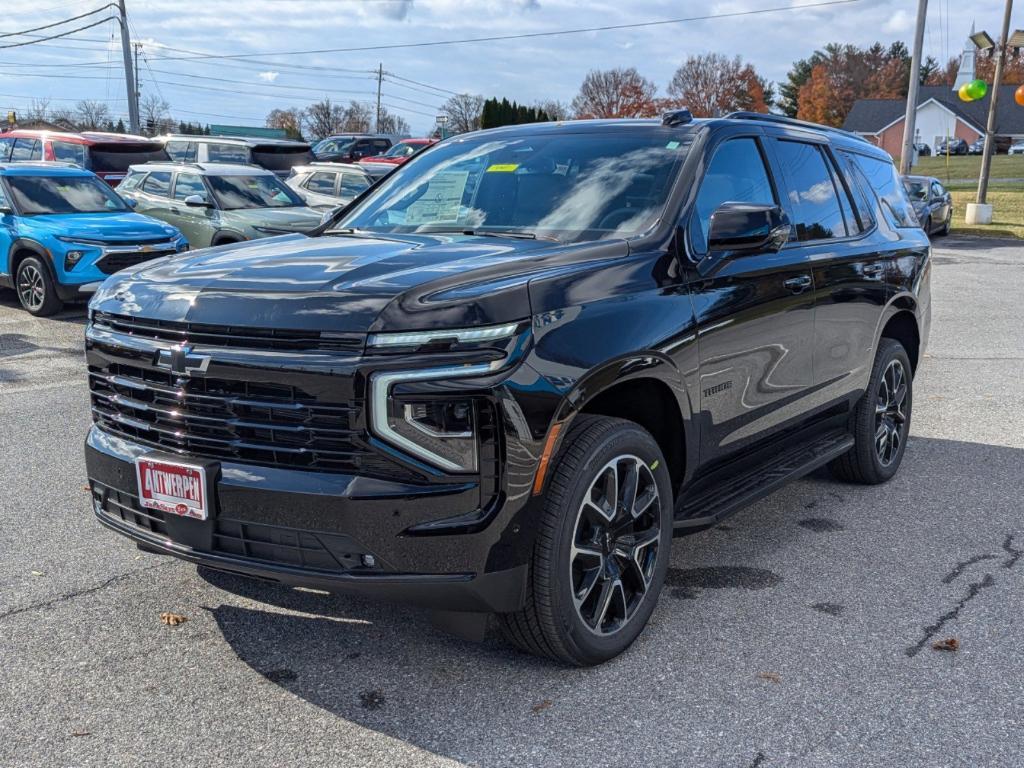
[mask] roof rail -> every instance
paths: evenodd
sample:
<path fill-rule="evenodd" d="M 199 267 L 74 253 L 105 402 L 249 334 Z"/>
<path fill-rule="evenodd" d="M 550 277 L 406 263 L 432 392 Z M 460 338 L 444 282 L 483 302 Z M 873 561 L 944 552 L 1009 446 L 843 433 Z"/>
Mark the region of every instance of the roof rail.
<path fill-rule="evenodd" d="M 725 115 L 725 119 L 736 119 L 755 120 L 799 127 L 812 130 L 834 132 L 870 144 L 866 139 L 856 133 L 833 127 L 780 115 L 747 111 L 737 111 Z"/>

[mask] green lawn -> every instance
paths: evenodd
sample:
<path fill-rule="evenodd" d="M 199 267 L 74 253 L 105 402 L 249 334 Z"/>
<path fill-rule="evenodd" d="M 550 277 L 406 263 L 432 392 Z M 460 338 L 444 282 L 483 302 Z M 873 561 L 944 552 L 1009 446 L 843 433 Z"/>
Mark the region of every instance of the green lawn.
<path fill-rule="evenodd" d="M 965 156 L 943 156 L 921 157 L 912 170 L 912 174 L 933 176 L 944 181 L 968 179 L 975 180 L 979 177 L 982 157 L 978 155 L 969 155 Z M 1024 179 L 1024 155 L 997 155 L 992 157 L 990 179 Z"/>
<path fill-rule="evenodd" d="M 991 187 L 987 195 L 987 202 L 993 206 L 993 222 L 989 225 L 968 225 L 964 223 L 966 204 L 976 202 L 976 184 L 969 189 L 952 189 L 954 212 L 952 230 L 954 234 L 1024 238 L 1024 183 L 1014 186 L 1004 184 Z"/>

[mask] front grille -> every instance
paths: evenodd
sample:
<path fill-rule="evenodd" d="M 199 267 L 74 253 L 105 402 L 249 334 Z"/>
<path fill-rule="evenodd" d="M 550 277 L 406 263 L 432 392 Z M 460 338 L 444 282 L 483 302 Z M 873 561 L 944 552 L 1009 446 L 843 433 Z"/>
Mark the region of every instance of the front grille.
<path fill-rule="evenodd" d="M 166 250 L 143 252 L 121 252 L 108 254 L 100 258 L 96 263 L 97 268 L 105 274 L 113 274 L 121 270 L 158 258 L 176 253 L 176 248 L 171 247 Z"/>
<path fill-rule="evenodd" d="M 370 572 L 375 568 L 365 566 L 364 556 L 368 554 L 349 536 L 248 522 L 218 517 L 211 522 L 213 526 L 211 551 L 269 563 L 341 573 L 353 571 Z M 136 495 L 93 481 L 91 487 L 96 511 L 103 517 L 122 521 L 138 529 L 164 536 L 168 534 L 164 513 L 157 510 L 143 509 Z"/>
<path fill-rule="evenodd" d="M 360 353 L 364 345 L 364 335 L 355 333 L 338 333 L 315 331 L 216 325 L 139 318 L 96 311 L 93 316 L 93 323 L 98 326 L 128 335 L 152 339 L 207 346 L 251 348 L 275 350 L 332 350 Z"/>
<path fill-rule="evenodd" d="M 168 372 L 112 363 L 103 370 L 91 366 L 89 374 L 93 418 L 105 430 L 143 444 L 180 454 L 264 465 L 382 476 L 401 481 L 417 477 L 355 442 L 360 405 L 353 403 L 322 403 L 291 385 L 202 378 L 181 379 Z"/>

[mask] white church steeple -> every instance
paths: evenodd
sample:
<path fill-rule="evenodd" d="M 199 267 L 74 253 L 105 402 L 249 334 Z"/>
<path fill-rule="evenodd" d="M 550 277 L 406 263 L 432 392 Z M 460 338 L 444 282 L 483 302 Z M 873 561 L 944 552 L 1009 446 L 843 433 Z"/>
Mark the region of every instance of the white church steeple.
<path fill-rule="evenodd" d="M 977 47 L 969 35 L 966 41 L 961 56 L 960 63 L 952 89 L 955 93 L 964 84 L 972 81 L 976 78 L 975 71 L 975 62 Z M 975 27 L 972 21 L 971 36 L 975 35 Z"/>

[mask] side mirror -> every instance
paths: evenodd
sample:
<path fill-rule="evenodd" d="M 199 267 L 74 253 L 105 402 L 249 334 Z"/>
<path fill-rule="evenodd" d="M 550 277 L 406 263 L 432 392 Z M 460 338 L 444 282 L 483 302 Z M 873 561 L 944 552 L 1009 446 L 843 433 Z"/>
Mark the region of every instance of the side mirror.
<path fill-rule="evenodd" d="M 13 208 L 6 204 L 0 204 L 0 216 L 3 216 L 13 214 Z"/>
<path fill-rule="evenodd" d="M 193 194 L 186 197 L 184 200 L 185 205 L 191 207 L 196 207 L 207 208 L 211 207 L 210 203 L 202 196 L 197 194 Z"/>
<path fill-rule="evenodd" d="M 138 204 L 137 200 L 130 198 L 122 198 L 127 206 L 131 209 L 135 209 Z"/>
<path fill-rule="evenodd" d="M 709 252 L 753 253 L 766 251 L 777 252 L 789 239 L 791 227 L 787 217 L 778 206 L 735 202 L 725 202 L 712 213 L 709 231 Z"/>

